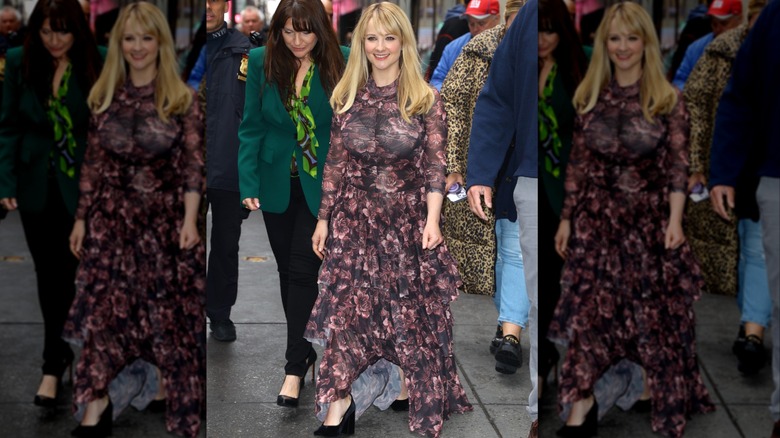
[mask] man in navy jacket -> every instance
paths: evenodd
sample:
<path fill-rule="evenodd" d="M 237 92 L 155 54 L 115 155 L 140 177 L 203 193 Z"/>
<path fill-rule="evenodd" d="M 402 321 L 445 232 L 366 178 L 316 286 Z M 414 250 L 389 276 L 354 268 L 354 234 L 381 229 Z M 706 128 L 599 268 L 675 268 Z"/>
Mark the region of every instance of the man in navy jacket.
<path fill-rule="evenodd" d="M 529 364 L 532 387 L 528 410 L 533 422 L 530 436 L 536 436 L 538 427 L 537 348 L 538 283 L 537 279 L 538 263 L 538 225 L 538 191 L 537 187 L 538 165 L 538 115 L 537 110 L 538 76 L 538 0 L 530 0 L 520 11 L 495 53 L 486 84 L 477 101 L 472 124 L 467 169 L 468 197 L 471 210 L 482 219 L 487 219 L 482 207 L 483 200 L 487 207 L 492 208 L 492 188 L 513 136 L 517 135 L 513 160 L 518 164 L 514 171 L 507 171 L 518 179 L 514 191 L 514 199 L 517 212 L 527 289 L 531 303 L 529 318 L 531 349 Z"/>
<path fill-rule="evenodd" d="M 206 88 L 207 114 L 206 134 L 207 198 L 212 214 L 212 223 L 207 273 L 206 310 L 212 335 L 217 341 L 230 342 L 236 339 L 235 327 L 230 318 L 231 308 L 236 303 L 238 282 L 238 256 L 241 225 L 249 212 L 241 206 L 238 183 L 238 128 L 241 123 L 244 105 L 248 52 L 253 46 L 246 36 L 234 29 L 228 28 L 222 17 L 227 10 L 227 0 L 208 0 L 207 5 L 206 23 L 207 37 L 206 49 L 207 55 Z"/>
<path fill-rule="evenodd" d="M 780 122 L 780 52 L 777 45 L 780 40 L 780 0 L 774 0 L 763 10 L 737 55 L 730 80 L 719 103 L 711 153 L 710 182 L 713 207 L 723 219 L 730 220 L 727 210 L 735 207 L 735 189 L 738 179 L 743 172 L 752 172 L 761 178 L 755 194 L 761 217 L 762 235 L 769 285 L 773 302 L 772 333 L 772 364 L 775 389 L 772 395 L 770 408 L 775 422 L 771 438 L 780 438 L 780 348 Z"/>

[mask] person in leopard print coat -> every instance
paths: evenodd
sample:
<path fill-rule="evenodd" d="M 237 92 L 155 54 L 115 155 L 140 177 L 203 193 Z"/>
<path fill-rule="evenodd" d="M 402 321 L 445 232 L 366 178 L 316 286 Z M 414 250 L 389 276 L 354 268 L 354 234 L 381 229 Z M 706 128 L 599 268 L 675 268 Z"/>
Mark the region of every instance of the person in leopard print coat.
<path fill-rule="evenodd" d="M 499 314 L 496 334 L 490 345 L 490 352 L 496 355 L 496 371 L 508 374 L 514 373 L 521 363 L 519 343 L 521 329 L 526 326 L 530 304 L 525 286 L 515 206 L 512 197 L 515 180 L 503 171 L 498 176 L 494 211 L 488 211 L 488 221 L 482 221 L 469 210 L 468 202 L 445 201 L 443 231 L 449 249 L 457 261 L 465 292 L 489 295 L 495 293 L 494 302 Z M 508 0 L 505 13 L 506 25 L 498 25 L 479 34 L 466 44 L 447 75 L 441 89 L 441 95 L 447 114 L 447 190 L 457 182 L 464 189 L 472 117 L 478 96 L 487 78 L 493 55 L 516 14 L 526 0 Z M 510 152 L 502 170 L 517 167 L 509 162 Z"/>
<path fill-rule="evenodd" d="M 742 178 L 738 187 L 741 203 L 736 206 L 735 214 L 739 221 L 724 221 L 713 211 L 709 202 L 689 202 L 687 208 L 687 233 L 693 250 L 700 263 L 708 289 L 712 293 L 731 295 L 737 294 L 741 314 L 741 326 L 733 350 L 739 359 L 738 369 L 745 374 L 753 374 L 759 371 L 766 360 L 762 342 L 764 329 L 769 324 L 772 309 L 764 261 L 758 210 L 754 195 L 758 182 L 758 178 Z M 709 179 L 710 155 L 718 102 L 728 82 L 737 53 L 747 36 L 751 26 L 765 5 L 766 0 L 751 0 L 748 8 L 750 21 L 722 34 L 710 44 L 690 75 L 683 92 L 691 122 L 690 143 L 690 166 L 689 191 L 698 183 L 705 187 Z"/>

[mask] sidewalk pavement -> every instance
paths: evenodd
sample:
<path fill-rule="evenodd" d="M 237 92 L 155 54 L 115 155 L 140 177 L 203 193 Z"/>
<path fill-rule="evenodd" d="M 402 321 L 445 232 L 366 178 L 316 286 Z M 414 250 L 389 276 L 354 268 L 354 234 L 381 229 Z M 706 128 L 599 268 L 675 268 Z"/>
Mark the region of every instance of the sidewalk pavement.
<path fill-rule="evenodd" d="M 34 266 L 26 244 L 18 212 L 10 212 L 7 218 L 0 223 L 0 352 L 0 436 L 12 438 L 49 438 L 68 437 L 77 424 L 71 413 L 72 385 L 66 380 L 57 408 L 49 410 L 33 405 L 33 398 L 40 382 L 43 344 L 43 324 L 38 303 Z M 164 414 L 153 414 L 128 408 L 114 422 L 112 438 L 158 438 L 175 436 L 166 432 Z M 205 438 L 205 426 L 198 435 Z"/>
<path fill-rule="evenodd" d="M 695 415 L 688 421 L 684 437 L 690 438 L 768 438 L 771 434 L 773 423 L 768 407 L 773 388 L 771 364 L 766 365 L 757 376 L 743 377 L 737 370 L 737 361 L 731 350 L 739 325 L 740 315 L 733 297 L 706 294 L 694 307 L 697 319 L 697 348 L 701 373 L 717 411 L 711 413 Z M 598 426 L 598 438 L 632 438 L 661 437 L 651 431 L 649 413 L 624 412 L 615 407 L 602 418 Z M 557 386 L 553 384 L 547 388 L 540 401 L 540 437 L 555 437 L 555 431 L 564 424 L 558 417 L 556 399 Z M 768 329 L 765 335 L 765 346 L 772 346 Z"/>
<path fill-rule="evenodd" d="M 308 437 L 318 425 L 313 413 L 313 386 L 309 380 L 302 393 L 301 406 L 295 410 L 276 406 L 275 399 L 283 378 L 285 326 L 279 297 L 276 269 L 260 214 L 254 212 L 245 223 L 242 236 L 239 300 L 232 314 L 238 329 L 238 341 L 226 345 L 209 338 L 207 430 L 201 432 L 200 437 Z M 12 212 L 0 225 L 0 404 L 0 436 L 28 438 L 67 437 L 76 424 L 70 414 L 71 386 L 66 384 L 58 408 L 47 412 L 31 403 L 39 382 L 43 332 L 35 287 L 34 268 L 24 240 L 18 213 Z M 493 369 L 494 362 L 488 353 L 488 343 L 494 329 L 495 310 L 489 297 L 462 294 L 452 307 L 455 320 L 455 349 L 460 377 L 475 411 L 462 415 L 456 414 L 444 424 L 443 437 L 485 438 L 489 437 L 526 438 L 530 424 L 526 409 L 530 384 L 526 364 L 513 376 L 498 375 Z M 717 409 L 714 413 L 694 416 L 688 424 L 685 436 L 693 438 L 761 438 L 769 436 L 772 424 L 767 406 L 772 389 L 771 366 L 766 366 L 759 375 L 748 378 L 739 375 L 731 348 L 739 320 L 734 298 L 706 295 L 696 304 L 698 344 L 702 373 Z M 408 431 L 405 414 L 371 408 L 356 424 L 356 435 L 365 438 L 416 437 Z M 599 438 L 654 437 L 649 425 L 649 415 L 612 409 L 599 423 Z M 163 415 L 138 412 L 130 408 L 116 420 L 113 438 L 152 438 L 173 436 L 165 433 Z M 553 383 L 541 399 L 540 437 L 553 437 L 562 423 L 555 414 L 555 387 Z M 524 358 L 528 356 L 528 338 L 524 335 L 522 341 Z"/>
<path fill-rule="evenodd" d="M 276 398 L 284 377 L 286 326 L 280 298 L 276 265 L 268 241 L 261 214 L 254 211 L 242 226 L 238 300 L 231 316 L 237 327 L 237 342 L 222 343 L 208 337 L 208 437 L 310 437 L 320 423 L 314 416 L 314 386 L 308 374 L 300 399 L 300 406 L 296 409 L 276 406 Z M 489 343 L 495 331 L 497 313 L 490 297 L 462 294 L 452 306 L 454 318 L 455 354 L 460 378 L 475 411 L 464 414 L 455 414 L 444 423 L 442 437 L 461 438 L 525 438 L 530 428 L 530 419 L 526 410 L 530 383 L 527 362 L 513 375 L 502 375 L 494 370 L 495 361 L 489 353 Z M 408 415 L 390 410 L 381 411 L 372 406 L 356 423 L 355 436 L 363 438 L 390 438 L 419 436 L 408 431 Z M 521 341 L 524 359 L 528 358 L 529 340 L 524 332 Z M 315 347 L 320 357 L 323 349 Z"/>

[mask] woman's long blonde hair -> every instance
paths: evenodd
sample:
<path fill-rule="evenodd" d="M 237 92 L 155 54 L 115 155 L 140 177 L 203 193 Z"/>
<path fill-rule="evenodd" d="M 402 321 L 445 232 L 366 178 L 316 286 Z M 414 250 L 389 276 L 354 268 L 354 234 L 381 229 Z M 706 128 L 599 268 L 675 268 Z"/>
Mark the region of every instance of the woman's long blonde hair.
<path fill-rule="evenodd" d="M 122 52 L 122 39 L 127 21 L 133 19 L 143 30 L 157 39 L 159 50 L 157 60 L 157 76 L 155 80 L 155 98 L 157 113 L 165 123 L 171 115 L 182 114 L 187 111 L 192 103 L 192 93 L 179 76 L 178 67 L 172 36 L 167 22 L 161 11 L 155 6 L 145 1 L 127 5 L 121 12 L 111 32 L 106 60 L 102 72 L 88 96 L 88 105 L 95 114 L 99 114 L 107 110 L 112 102 L 116 90 L 124 84 L 127 78 L 128 68 Z"/>
<path fill-rule="evenodd" d="M 371 67 L 365 52 L 364 43 L 369 22 L 384 32 L 399 36 L 402 43 L 400 63 L 400 75 L 398 81 L 398 105 L 402 118 L 409 123 L 411 116 L 428 113 L 434 102 L 434 94 L 432 89 L 424 80 L 421 73 L 421 64 L 417 50 L 415 36 L 407 16 L 397 5 L 387 2 L 383 2 L 370 5 L 365 9 L 353 33 L 351 50 L 344 74 L 333 91 L 330 103 L 336 114 L 342 114 L 352 107 L 358 90 L 367 83 Z"/>
<path fill-rule="evenodd" d="M 640 81 L 640 98 L 643 114 L 647 120 L 652 121 L 655 116 L 671 112 L 677 102 L 677 92 L 664 76 L 659 45 L 653 24 L 647 12 L 640 5 L 630 2 L 624 2 L 613 5 L 607 10 L 595 36 L 592 56 L 588 70 L 574 95 L 573 103 L 579 115 L 586 113 L 594 108 L 601 90 L 609 83 L 612 77 L 612 65 L 606 50 L 606 46 L 611 25 L 614 20 L 625 26 L 628 31 L 636 34 L 642 39 L 644 46 L 642 65 L 643 70 Z"/>

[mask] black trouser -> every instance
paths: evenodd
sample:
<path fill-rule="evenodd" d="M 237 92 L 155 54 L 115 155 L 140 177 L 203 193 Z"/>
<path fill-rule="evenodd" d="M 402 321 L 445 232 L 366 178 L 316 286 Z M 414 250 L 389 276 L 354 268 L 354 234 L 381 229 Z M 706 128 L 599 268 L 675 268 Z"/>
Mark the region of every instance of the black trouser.
<path fill-rule="evenodd" d="M 539 273 L 539 304 L 538 313 L 539 363 L 544 364 L 549 360 L 550 348 L 554 348 L 547 338 L 548 329 L 561 294 L 560 282 L 563 265 L 563 259 L 556 253 L 554 238 L 558 228 L 560 220 L 552 208 L 542 185 L 540 185 L 540 192 L 544 195 L 539 203 Z"/>
<path fill-rule="evenodd" d="M 229 319 L 232 306 L 236 303 L 238 283 L 238 255 L 242 221 L 248 217 L 249 211 L 241 205 L 239 193 L 230 191 L 208 188 L 207 193 L 207 201 L 211 208 L 212 220 L 211 235 L 209 245 L 209 257 L 207 273 L 206 300 L 206 308 L 207 316 L 213 321 Z"/>
<path fill-rule="evenodd" d="M 282 214 L 263 212 L 267 232 L 272 250 L 277 262 L 280 281 L 282 302 L 287 322 L 287 342 L 285 374 L 301 376 L 305 374 L 306 359 L 312 350 L 311 343 L 302 337 L 318 294 L 317 278 L 321 262 L 312 249 L 311 239 L 317 220 L 309 210 L 298 178 L 292 178 L 290 203 L 287 210 Z"/>
<path fill-rule="evenodd" d="M 64 324 L 75 294 L 75 277 L 78 261 L 69 249 L 69 237 L 73 227 L 74 219 L 64 203 L 56 178 L 49 176 L 45 205 L 42 211 L 34 212 L 19 210 L 26 240 L 35 265 L 39 301 L 44 323 L 44 344 L 42 373 L 60 378 L 65 369 L 73 361 L 73 353 L 69 345 L 61 337 Z"/>

